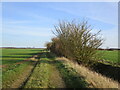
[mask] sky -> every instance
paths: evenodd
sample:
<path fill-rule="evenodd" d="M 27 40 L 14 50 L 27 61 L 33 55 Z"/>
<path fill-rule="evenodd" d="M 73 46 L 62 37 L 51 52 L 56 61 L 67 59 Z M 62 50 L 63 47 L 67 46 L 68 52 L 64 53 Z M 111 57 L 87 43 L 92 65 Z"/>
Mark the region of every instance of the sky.
<path fill-rule="evenodd" d="M 55 36 L 55 35 L 51 32 L 55 30 L 53 25 L 57 25 L 59 20 L 65 20 L 70 21 L 74 19 L 81 21 L 86 20 L 88 20 L 88 23 L 92 26 L 93 30 L 92 32 L 94 33 L 100 30 L 101 30 L 101 34 L 102 36 L 105 40 L 102 46 L 104 48 L 117 48 L 118 46 L 118 3 L 116 2 L 2 2 L 2 46 L 7 47 L 35 47 L 39 48 L 40 47 L 45 47 L 45 43 L 46 43 L 52 40 L 50 39 Z"/>

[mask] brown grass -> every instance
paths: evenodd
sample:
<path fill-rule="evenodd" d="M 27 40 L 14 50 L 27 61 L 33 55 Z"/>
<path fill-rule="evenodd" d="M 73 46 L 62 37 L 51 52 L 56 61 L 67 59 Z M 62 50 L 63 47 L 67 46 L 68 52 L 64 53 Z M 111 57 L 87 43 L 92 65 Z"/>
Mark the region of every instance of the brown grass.
<path fill-rule="evenodd" d="M 67 65 L 70 67 L 71 67 L 76 70 L 77 73 L 84 77 L 85 77 L 85 81 L 89 83 L 89 87 L 92 88 L 118 88 L 118 87 L 120 84 L 117 82 L 111 79 L 101 75 L 101 74 L 94 72 L 96 71 L 91 71 L 91 70 L 81 65 L 79 65 L 76 63 L 67 59 L 68 58 L 61 57 L 63 58 L 57 58 L 57 60 L 61 60 L 65 62 L 63 63 Z"/>
<path fill-rule="evenodd" d="M 59 72 L 54 65 L 51 67 L 53 71 L 52 72 L 50 76 L 50 84 L 56 88 L 65 88 L 65 86 L 66 88 L 65 83 L 62 78 Z"/>

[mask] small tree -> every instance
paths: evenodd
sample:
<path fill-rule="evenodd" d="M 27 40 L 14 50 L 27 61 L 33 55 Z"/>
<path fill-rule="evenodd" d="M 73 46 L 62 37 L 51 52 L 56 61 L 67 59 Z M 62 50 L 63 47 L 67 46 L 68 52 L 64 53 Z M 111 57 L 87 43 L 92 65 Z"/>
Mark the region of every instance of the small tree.
<path fill-rule="evenodd" d="M 71 59 L 75 60 L 79 63 L 82 63 L 86 65 L 87 64 L 91 63 L 96 62 L 97 58 L 97 54 L 96 50 L 102 45 L 103 41 L 103 39 L 99 37 L 100 31 L 99 32 L 95 34 L 91 33 L 91 30 L 90 25 L 87 24 L 87 22 L 77 23 L 74 21 L 70 22 L 60 21 L 58 25 L 56 26 L 55 27 L 55 31 L 53 33 L 57 36 L 58 42 L 57 42 L 53 40 L 54 44 L 54 46 L 55 48 L 58 43 L 57 52 L 61 53 L 65 56 Z"/>

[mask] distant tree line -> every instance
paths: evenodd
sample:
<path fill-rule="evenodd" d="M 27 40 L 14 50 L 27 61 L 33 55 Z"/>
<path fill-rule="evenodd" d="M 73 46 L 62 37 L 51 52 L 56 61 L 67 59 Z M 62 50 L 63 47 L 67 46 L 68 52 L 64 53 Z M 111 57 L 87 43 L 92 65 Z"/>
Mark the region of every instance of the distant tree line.
<path fill-rule="evenodd" d="M 102 45 L 103 41 L 103 40 L 100 36 L 100 31 L 94 34 L 90 32 L 92 31 L 90 24 L 89 26 L 87 21 L 80 22 L 72 21 L 71 22 L 65 21 L 59 21 L 59 24 L 55 26 L 54 25 L 55 31 L 52 32 L 57 36 L 53 38 L 52 37 L 52 42 L 47 43 L 46 45 L 47 49 L 59 56 L 63 56 L 69 58 L 71 60 L 73 60 L 81 64 L 81 63 L 85 65 L 90 65 L 94 63 L 98 60 L 97 51 L 98 48 Z"/>

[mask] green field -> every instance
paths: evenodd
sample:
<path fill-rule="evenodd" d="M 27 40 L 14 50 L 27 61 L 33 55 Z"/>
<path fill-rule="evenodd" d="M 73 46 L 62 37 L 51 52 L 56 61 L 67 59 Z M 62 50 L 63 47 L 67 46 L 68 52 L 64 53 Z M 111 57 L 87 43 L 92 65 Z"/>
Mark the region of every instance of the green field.
<path fill-rule="evenodd" d="M 20 76 L 26 72 L 26 71 L 30 71 L 26 69 L 29 69 L 34 66 L 35 62 L 31 61 L 33 60 L 24 61 L 26 60 L 34 55 L 38 54 L 38 53 L 42 51 L 39 49 L 2 49 L 2 59 L 1 57 L 2 61 L 2 68 L 3 66 L 2 71 L 3 87 L 9 87 L 11 86 L 11 82 L 12 83 L 18 79 L 19 77 Z"/>
<path fill-rule="evenodd" d="M 76 87 L 86 87 L 89 85 L 84 81 L 83 77 L 79 76 L 73 68 L 69 68 L 68 65 L 63 64 L 63 62 L 57 61 L 54 59 L 56 58 L 55 55 L 45 50 L 41 49 L 2 49 L 2 54 L 1 58 L 2 62 L 2 83 L 3 88 L 15 88 L 20 87 L 20 86 L 23 82 L 23 81 L 27 79 L 29 77 L 29 78 L 29 79 L 22 88 L 54 88 L 69 87 L 67 88 Z M 101 59 L 115 63 L 118 62 L 118 51 L 98 51 L 99 54 Z M 37 55 L 37 59 L 32 59 L 29 57 L 35 56 L 33 55 Z M 32 70 L 33 68 L 33 70 L 32 74 L 31 72 Z M 29 76 L 30 72 L 31 73 L 30 77 Z"/>
<path fill-rule="evenodd" d="M 120 61 L 118 57 L 118 56 L 120 52 L 120 51 L 114 50 L 115 51 L 111 51 L 101 50 L 102 51 L 98 51 L 99 55 L 101 60 L 109 61 L 115 63 L 120 63 Z"/>
<path fill-rule="evenodd" d="M 19 62 L 28 58 L 36 54 L 38 54 L 38 52 L 42 51 L 38 49 L 2 49 L 2 63 L 3 65 L 17 63 L 15 62 Z"/>
<path fill-rule="evenodd" d="M 24 74 L 30 73 L 31 68 L 35 68 L 31 75 L 29 79 L 23 88 L 50 88 L 73 87 L 86 87 L 84 80 L 81 79 L 81 77 L 77 76 L 76 72 L 73 70 L 69 68 L 65 68 L 68 66 L 65 66 L 61 63 L 55 61 L 55 57 L 54 55 L 42 50 L 36 49 L 3 49 L 3 66 L 6 65 L 6 67 L 3 67 L 2 72 L 3 70 L 2 77 L 2 84 L 3 88 L 14 88 L 19 87 L 19 84 L 21 84 L 21 80 L 23 81 L 29 76 Z M 37 64 L 37 66 L 35 66 L 36 61 L 32 60 L 25 62 L 23 62 L 25 59 L 42 52 L 42 55 L 38 55 L 40 59 L 38 59 Z M 16 64 L 19 63 L 17 62 L 22 62 L 23 63 L 20 64 Z M 63 80 L 64 79 L 65 79 L 65 83 Z M 72 81 L 73 79 L 74 77 L 74 81 Z M 81 85 L 78 84 L 81 83 Z M 62 74 L 62 77 L 61 76 Z M 63 77 L 63 79 L 62 78 Z"/>
<path fill-rule="evenodd" d="M 2 59 L 2 65 L 6 65 L 16 63 L 24 60 L 28 58 L 33 56 L 34 55 L 38 54 L 38 52 L 42 51 L 38 49 L 2 49 L 2 56 L 0 56 L 1 58 L 0 59 Z M 118 51 L 99 51 L 100 55 L 100 58 L 104 60 L 107 60 L 113 62 L 120 62 L 120 60 L 118 60 Z"/>

